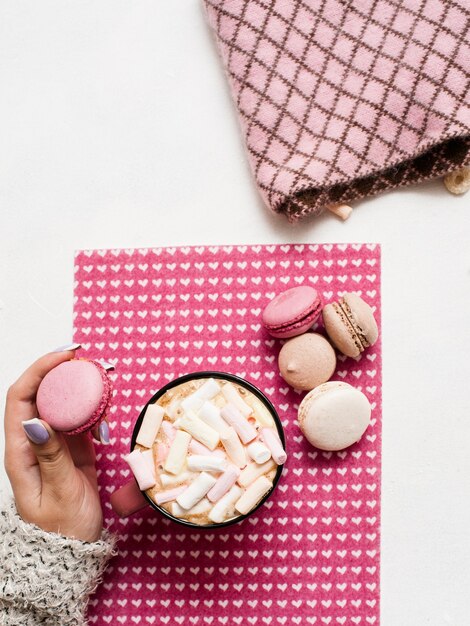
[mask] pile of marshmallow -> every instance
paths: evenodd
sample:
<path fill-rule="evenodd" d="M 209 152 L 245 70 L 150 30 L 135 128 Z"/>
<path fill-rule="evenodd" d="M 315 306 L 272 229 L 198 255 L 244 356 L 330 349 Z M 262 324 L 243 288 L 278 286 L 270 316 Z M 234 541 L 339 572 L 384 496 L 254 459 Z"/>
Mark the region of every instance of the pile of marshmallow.
<path fill-rule="evenodd" d="M 168 391 L 155 403 L 147 406 L 136 440 L 136 447 L 125 459 L 129 465 L 141 490 L 147 492 L 154 502 L 175 517 L 199 524 L 221 523 L 249 513 L 272 488 L 277 467 L 286 461 L 286 455 L 273 418 L 265 405 L 253 394 L 246 389 L 221 379 L 198 379 L 195 373 L 195 378 Z"/>

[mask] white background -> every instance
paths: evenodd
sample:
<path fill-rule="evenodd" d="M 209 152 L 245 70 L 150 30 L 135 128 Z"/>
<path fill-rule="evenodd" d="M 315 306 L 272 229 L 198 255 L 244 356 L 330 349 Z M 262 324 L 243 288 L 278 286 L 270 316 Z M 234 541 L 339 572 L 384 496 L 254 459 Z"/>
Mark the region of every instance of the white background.
<path fill-rule="evenodd" d="M 148 1 L 96 0 L 2 0 L 0 7 L 0 388 L 3 403 L 6 388 L 35 357 L 72 339 L 73 250 L 80 248 L 129 247 L 199 244 L 295 242 L 381 242 L 383 258 L 383 335 L 384 375 L 382 575 L 382 626 L 464 626 L 470 623 L 470 371 L 468 355 L 470 351 L 470 197 L 452 198 L 439 181 L 361 202 L 346 224 L 329 215 L 291 227 L 284 218 L 270 214 L 263 206 L 252 181 L 226 81 L 199 0 Z M 1 468 L 0 487 L 8 492 L 8 482 Z"/>

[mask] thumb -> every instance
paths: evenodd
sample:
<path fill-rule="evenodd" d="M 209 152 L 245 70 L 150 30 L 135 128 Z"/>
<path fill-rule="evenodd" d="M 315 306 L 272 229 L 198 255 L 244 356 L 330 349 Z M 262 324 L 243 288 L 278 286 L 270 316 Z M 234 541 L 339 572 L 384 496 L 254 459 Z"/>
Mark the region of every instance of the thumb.
<path fill-rule="evenodd" d="M 23 428 L 38 462 L 43 484 L 43 486 L 51 487 L 56 493 L 60 493 L 64 490 L 64 486 L 71 483 L 75 467 L 68 447 L 61 433 L 56 433 L 45 421 L 35 418 L 30 420 L 22 422 Z"/>

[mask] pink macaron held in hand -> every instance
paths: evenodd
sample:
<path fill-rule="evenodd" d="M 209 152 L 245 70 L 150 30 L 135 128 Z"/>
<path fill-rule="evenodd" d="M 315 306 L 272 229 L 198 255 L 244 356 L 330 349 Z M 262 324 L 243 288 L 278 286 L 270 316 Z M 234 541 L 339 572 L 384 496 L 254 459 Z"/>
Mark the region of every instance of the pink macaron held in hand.
<path fill-rule="evenodd" d="M 320 295 L 317 290 L 309 286 L 298 286 L 290 289 L 276 296 L 266 307 L 263 313 L 263 323 L 268 332 L 275 338 L 289 338 L 302 334 L 311 328 L 320 315 L 322 308 L 322 300 Z"/>
<path fill-rule="evenodd" d="M 53 369 L 45 376 L 40 385 L 37 394 L 36 403 L 40 417 L 50 425 L 54 430 L 73 435 L 92 429 L 104 418 L 108 410 L 112 394 L 112 385 L 105 369 L 99 362 L 84 359 L 73 359 L 62 363 Z"/>
<path fill-rule="evenodd" d="M 96 457 L 91 437 L 85 432 L 68 436 L 74 430 L 92 427 L 94 437 L 104 443 L 109 443 L 109 433 L 104 415 L 111 394 L 110 383 L 102 379 L 107 373 L 86 359 L 73 359 L 80 344 L 69 344 L 45 355 L 32 364 L 8 390 L 5 408 L 5 467 L 12 486 L 17 514 L 25 521 L 35 525 L 44 531 L 87 542 L 96 542 L 102 534 L 102 517 L 95 464 Z M 77 367 L 94 381 L 92 388 L 77 385 L 83 374 L 72 376 L 72 382 L 60 373 L 74 371 Z M 80 409 L 78 416 L 68 408 L 75 403 Z M 93 392 L 93 401 L 83 399 L 91 388 Z M 38 418 L 38 407 L 46 419 Z M 98 422 L 103 416 L 103 420 L 98 428 Z"/>

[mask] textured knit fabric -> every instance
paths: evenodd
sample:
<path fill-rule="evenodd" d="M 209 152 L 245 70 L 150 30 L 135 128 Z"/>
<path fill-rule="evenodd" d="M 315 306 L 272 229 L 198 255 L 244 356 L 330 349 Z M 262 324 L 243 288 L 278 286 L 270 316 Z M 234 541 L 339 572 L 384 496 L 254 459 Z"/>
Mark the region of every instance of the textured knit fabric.
<path fill-rule="evenodd" d="M 85 615 L 89 595 L 93 592 L 100 581 L 107 562 L 114 553 L 114 538 L 104 530 L 100 541 L 89 543 L 66 538 L 54 533 L 48 533 L 31 524 L 25 523 L 16 512 L 15 504 L 11 503 L 0 512 L 0 626 L 74 626 L 86 624 Z"/>
<path fill-rule="evenodd" d="M 252 168 L 261 193 L 268 206 L 275 211 L 285 213 L 291 221 L 311 213 L 319 214 L 325 206 L 375 194 L 387 189 L 434 178 L 470 163 L 470 4 L 466 0 L 204 0 L 210 23 L 214 29 L 239 113 Z"/>

